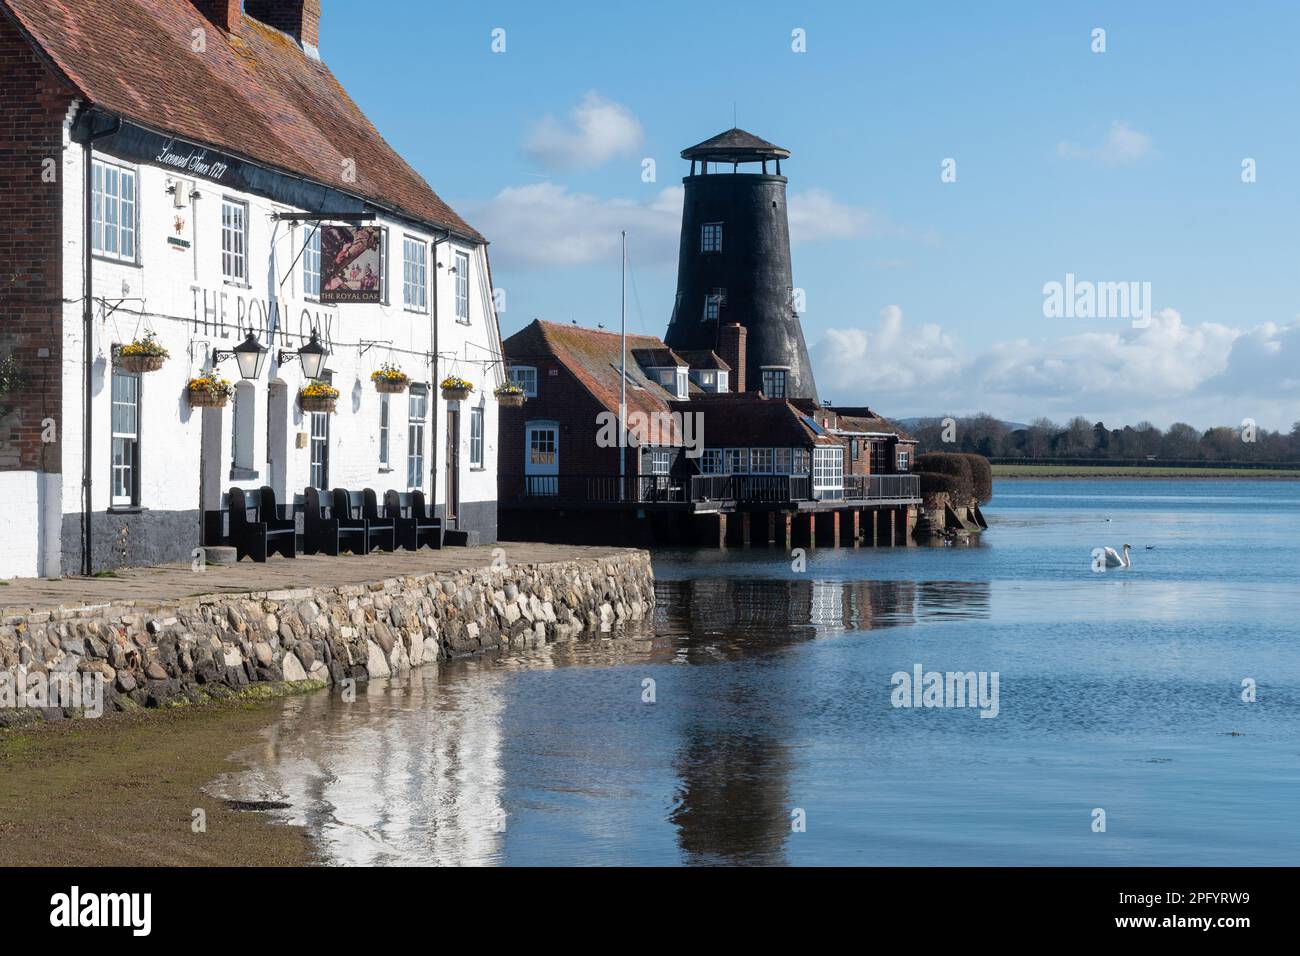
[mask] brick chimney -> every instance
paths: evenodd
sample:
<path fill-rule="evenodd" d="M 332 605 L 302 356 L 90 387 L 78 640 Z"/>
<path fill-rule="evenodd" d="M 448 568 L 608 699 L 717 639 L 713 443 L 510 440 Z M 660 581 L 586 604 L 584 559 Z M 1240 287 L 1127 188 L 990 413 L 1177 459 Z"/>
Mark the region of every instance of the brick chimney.
<path fill-rule="evenodd" d="M 226 33 L 232 33 L 237 32 L 241 19 L 241 0 L 193 0 L 196 7 L 209 21 Z"/>
<path fill-rule="evenodd" d="M 747 330 L 743 325 L 733 322 L 723 327 L 719 333 L 719 356 L 732 368 L 729 379 L 730 391 L 739 393 L 746 391 L 746 346 Z"/>
<path fill-rule="evenodd" d="M 315 48 L 319 46 L 319 30 L 321 15 L 321 0 L 245 0 L 245 12 L 250 16 L 297 39 L 303 46 Z"/>

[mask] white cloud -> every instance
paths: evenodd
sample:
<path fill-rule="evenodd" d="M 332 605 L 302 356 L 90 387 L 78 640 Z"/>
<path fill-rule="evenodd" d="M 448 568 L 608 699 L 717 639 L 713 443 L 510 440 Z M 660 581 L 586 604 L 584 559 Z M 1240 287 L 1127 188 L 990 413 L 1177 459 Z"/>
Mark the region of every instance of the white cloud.
<path fill-rule="evenodd" d="M 606 99 L 594 90 L 588 92 L 580 103 L 570 111 L 566 122 L 548 114 L 532 128 L 523 147 L 526 156 L 551 171 L 562 172 L 595 168 L 619 157 L 635 156 L 645 140 L 640 121 L 627 106 Z"/>
<path fill-rule="evenodd" d="M 599 261 L 618 263 L 621 230 L 628 230 L 630 254 L 639 265 L 662 266 L 676 262 L 682 201 L 682 186 L 667 187 L 645 202 L 623 199 L 608 199 L 572 191 L 556 183 L 547 182 L 506 188 L 485 203 L 463 203 L 468 217 L 490 239 L 493 261 L 498 270 L 566 267 L 587 265 Z"/>
<path fill-rule="evenodd" d="M 1172 308 L 1158 311 L 1147 328 L 1077 333 L 1053 339 L 1011 339 L 971 350 L 936 324 L 907 327 L 898 306 L 888 306 L 875 329 L 832 329 L 812 349 L 820 393 L 840 404 L 869 403 L 883 413 L 899 416 L 986 411 L 1021 422 L 1042 415 L 1060 420 L 1077 415 L 1124 424 L 1146 418 L 1163 426 L 1180 419 L 1201 426 L 1236 423 L 1249 416 L 1268 428 L 1289 428 L 1300 412 L 1300 320 L 1286 327 L 1268 323 L 1246 329 L 1208 322 L 1189 325 Z"/>
<path fill-rule="evenodd" d="M 875 225 L 873 217 L 864 209 L 839 203 L 826 190 L 812 189 L 802 194 L 793 194 L 789 197 L 787 211 L 792 242 L 813 241 L 828 239 L 851 239 L 863 234 Z"/>
<path fill-rule="evenodd" d="M 1102 143 L 1094 147 L 1083 147 L 1066 140 L 1060 141 L 1057 146 L 1058 154 L 1066 158 L 1090 159 L 1109 165 L 1119 165 L 1135 163 L 1155 155 L 1154 145 L 1150 136 L 1131 127 L 1123 121 L 1116 120 L 1111 124 Z"/>
<path fill-rule="evenodd" d="M 676 266 L 684 191 L 681 185 L 664 188 L 645 201 L 603 197 L 571 191 L 558 183 L 544 182 L 505 188 L 487 202 L 463 202 L 456 205 L 491 240 L 494 265 L 501 271 L 585 265 L 600 261 L 617 261 L 620 230 L 628 229 L 630 254 L 638 264 L 655 267 Z M 866 210 L 837 203 L 829 193 L 815 190 L 790 196 L 788 207 L 793 242 L 853 238 L 876 226 Z"/>

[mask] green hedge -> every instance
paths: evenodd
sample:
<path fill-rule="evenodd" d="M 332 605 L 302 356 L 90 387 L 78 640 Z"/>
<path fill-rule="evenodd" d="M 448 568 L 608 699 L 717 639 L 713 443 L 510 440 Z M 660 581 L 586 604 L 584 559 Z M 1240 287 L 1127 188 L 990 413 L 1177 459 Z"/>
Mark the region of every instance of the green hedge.
<path fill-rule="evenodd" d="M 978 503 L 982 504 L 992 500 L 992 467 L 988 459 L 982 455 L 968 453 L 963 456 L 968 459 L 971 472 L 973 493 Z"/>
<path fill-rule="evenodd" d="M 973 499 L 982 504 L 992 498 L 992 475 L 991 466 L 985 457 L 977 454 L 946 452 L 933 452 L 917 456 L 914 469 L 921 477 L 921 490 L 923 494 L 929 492 L 946 492 L 960 501 Z"/>
<path fill-rule="evenodd" d="M 922 475 L 922 492 L 926 489 L 926 474 L 948 479 L 942 482 L 930 481 L 935 491 L 946 491 L 957 499 L 968 499 L 973 496 L 973 487 L 971 467 L 966 455 L 958 453 L 934 452 L 921 455 L 916 459 L 915 470 Z"/>
<path fill-rule="evenodd" d="M 929 495 L 939 493 L 947 493 L 951 497 L 955 499 L 962 497 L 964 487 L 959 477 L 933 472 L 918 472 L 920 483 L 920 491 L 922 495 Z"/>

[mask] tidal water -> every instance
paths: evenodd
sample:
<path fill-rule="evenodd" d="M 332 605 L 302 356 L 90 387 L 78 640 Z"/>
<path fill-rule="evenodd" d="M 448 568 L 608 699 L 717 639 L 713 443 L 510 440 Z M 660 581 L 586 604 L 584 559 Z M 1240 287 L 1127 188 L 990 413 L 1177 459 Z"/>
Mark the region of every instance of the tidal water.
<path fill-rule="evenodd" d="M 282 716 L 244 756 L 251 769 L 213 784 L 222 795 L 288 803 L 281 818 L 308 827 L 324 860 L 339 864 L 1272 865 L 1300 863 L 1300 482 L 1002 480 L 986 513 L 991 529 L 972 546 L 812 551 L 803 570 L 779 549 L 657 552 L 657 607 L 652 621 L 633 633 L 424 668 L 407 677 L 363 685 L 354 704 L 326 692 L 285 702 Z M 996 716 L 981 717 L 979 707 L 895 707 L 893 674 L 925 671 L 998 674 Z M 1095 573 L 1092 549 L 1132 544 L 1132 567 Z"/>

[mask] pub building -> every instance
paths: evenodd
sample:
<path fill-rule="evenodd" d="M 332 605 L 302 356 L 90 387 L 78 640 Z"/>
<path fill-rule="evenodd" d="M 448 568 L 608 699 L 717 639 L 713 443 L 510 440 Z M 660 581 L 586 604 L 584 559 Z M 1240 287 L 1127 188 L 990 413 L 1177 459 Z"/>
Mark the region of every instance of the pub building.
<path fill-rule="evenodd" d="M 918 476 L 912 473 L 916 441 L 868 407 L 835 409 L 819 399 L 794 295 L 782 162 L 790 152 L 735 127 L 680 154 L 692 163 L 685 184 L 676 302 L 664 340 L 536 321 L 503 343 L 511 377 L 529 396 L 523 407 L 502 409 L 500 440 L 500 527 L 502 538 L 688 544 L 911 544 L 921 502 Z"/>
<path fill-rule="evenodd" d="M 505 381 L 486 244 L 381 137 L 324 64 L 318 50 L 320 0 L 0 0 L 0 208 L 0 503 L 0 576 L 51 576 L 190 559 L 195 547 L 213 542 L 212 515 L 221 515 L 231 488 L 271 488 L 283 506 L 308 487 L 422 491 L 457 543 L 496 540 L 496 388 Z M 443 393 L 438 384 L 452 376 L 474 389 Z"/>

